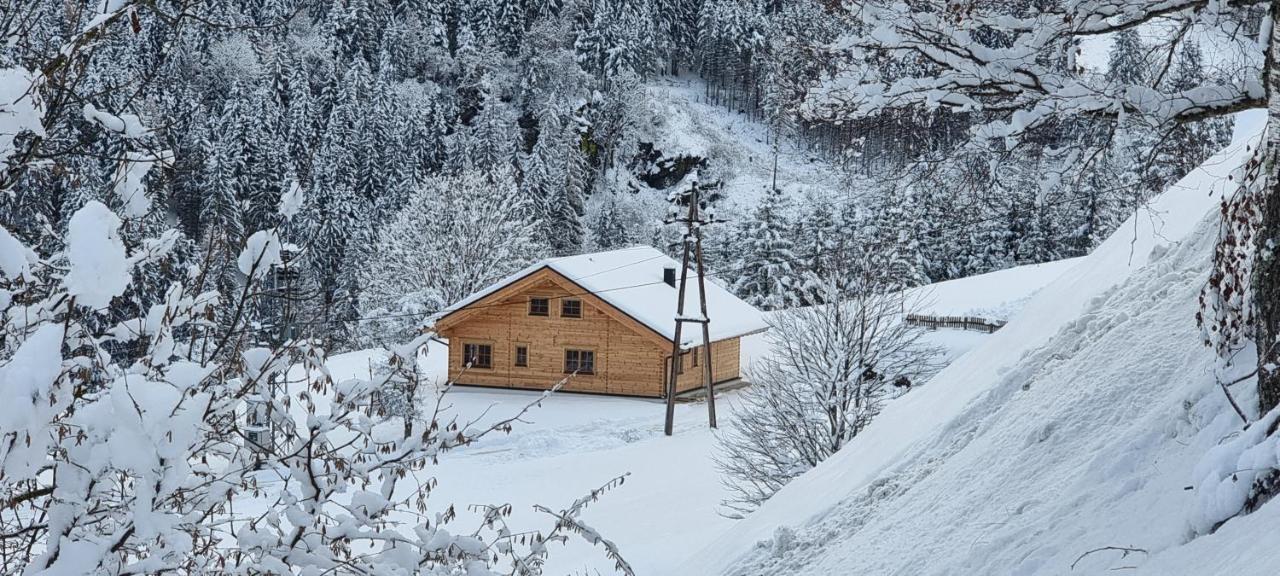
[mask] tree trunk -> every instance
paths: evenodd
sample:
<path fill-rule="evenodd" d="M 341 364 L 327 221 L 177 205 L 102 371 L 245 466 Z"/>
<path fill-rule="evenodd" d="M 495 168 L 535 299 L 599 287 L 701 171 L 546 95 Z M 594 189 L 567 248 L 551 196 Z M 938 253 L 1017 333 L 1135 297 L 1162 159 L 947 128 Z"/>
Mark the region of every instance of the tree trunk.
<path fill-rule="evenodd" d="M 1253 290 L 1257 316 L 1257 324 L 1259 415 L 1263 414 L 1280 404 L 1280 69 L 1280 4 L 1280 0 L 1270 6 L 1270 15 L 1273 24 L 1270 43 L 1264 69 L 1268 90 L 1268 110 L 1267 133 L 1265 137 L 1268 183 L 1262 198 L 1262 216 L 1257 237 Z"/>
<path fill-rule="evenodd" d="M 1254 296 L 1257 316 L 1257 326 L 1259 415 L 1263 414 L 1280 404 L 1280 161 L 1280 139 L 1268 136 L 1270 164 L 1268 168 L 1271 177 L 1268 189 L 1263 197 L 1263 211 L 1256 248 Z M 1269 131 L 1275 129 L 1277 111 L 1272 108 Z"/>

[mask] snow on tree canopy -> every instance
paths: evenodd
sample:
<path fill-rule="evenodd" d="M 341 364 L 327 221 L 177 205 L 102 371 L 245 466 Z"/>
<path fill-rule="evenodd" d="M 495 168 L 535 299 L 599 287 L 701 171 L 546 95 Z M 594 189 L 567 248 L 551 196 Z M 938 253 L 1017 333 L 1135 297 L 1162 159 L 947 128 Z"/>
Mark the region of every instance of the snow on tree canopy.
<path fill-rule="evenodd" d="M 38 92 L 32 89 L 34 82 L 32 73 L 22 68 L 0 68 L 0 161 L 6 160 L 12 152 L 12 144 L 16 136 L 23 132 L 30 132 L 40 135 L 44 133 L 41 121 L 42 117 L 42 108 L 38 99 Z"/>
<path fill-rule="evenodd" d="M 122 294 L 130 283 L 130 272 L 125 249 L 119 233 L 121 221 L 106 205 L 96 201 L 90 201 L 71 217 L 68 234 L 68 254 L 71 267 L 65 281 L 69 293 L 77 298 L 77 303 L 94 308 L 106 307 L 113 298 Z"/>
<path fill-rule="evenodd" d="M 303 192 L 300 184 L 295 180 L 290 180 L 288 189 L 282 195 L 279 203 L 278 210 L 279 214 L 287 220 L 290 220 L 300 212 L 304 198 Z"/>
<path fill-rule="evenodd" d="M 86 120 L 97 124 L 108 131 L 116 133 L 127 139 L 137 139 L 148 135 L 150 131 L 135 114 L 123 114 L 117 115 L 98 109 L 91 104 L 84 104 L 83 115 Z"/>
<path fill-rule="evenodd" d="M 30 264 L 35 263 L 38 259 L 34 251 L 24 245 L 6 229 L 0 225 L 0 272 L 8 279 L 15 279 L 20 276 L 30 276 Z"/>
<path fill-rule="evenodd" d="M 17 434 L 17 441 L 0 444 L 0 475 L 12 481 L 35 474 L 43 462 L 52 436 L 46 430 L 53 415 L 63 409 L 69 398 L 50 395 L 62 369 L 61 358 L 62 326 L 57 324 L 45 324 L 20 346 L 9 362 L 0 368 L 0 388 L 4 390 L 5 401 L 0 403 L 0 430 Z"/>
<path fill-rule="evenodd" d="M 237 259 L 238 269 L 247 276 L 260 277 L 272 266 L 281 263 L 281 242 L 275 230 L 260 230 L 249 237 L 244 248 Z"/>
<path fill-rule="evenodd" d="M 171 165 L 173 161 L 173 154 L 169 150 L 157 154 L 127 151 L 116 174 L 114 192 L 124 207 L 124 215 L 129 218 L 139 218 L 144 216 L 150 211 L 151 203 L 145 192 L 143 184 L 143 179 L 155 164 Z"/>

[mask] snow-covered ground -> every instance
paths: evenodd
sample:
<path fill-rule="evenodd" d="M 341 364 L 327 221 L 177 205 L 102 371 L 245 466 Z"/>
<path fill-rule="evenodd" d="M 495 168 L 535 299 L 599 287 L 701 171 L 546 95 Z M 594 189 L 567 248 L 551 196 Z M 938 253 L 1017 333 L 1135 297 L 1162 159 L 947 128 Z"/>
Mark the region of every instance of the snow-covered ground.
<path fill-rule="evenodd" d="M 671 561 L 710 544 L 715 536 L 731 529 L 736 522 L 718 515 L 718 506 L 725 494 L 712 458 L 715 447 L 715 436 L 706 426 L 705 403 L 679 404 L 674 437 L 662 436 L 663 404 L 659 401 L 564 393 L 553 395 L 531 411 L 510 435 L 490 436 L 471 446 L 443 455 L 440 464 L 425 471 L 440 482 L 430 495 L 434 509 L 454 503 L 462 514 L 454 528 L 467 528 L 474 519 L 465 510 L 466 505 L 511 503 L 514 507 L 513 529 L 543 527 L 548 523 L 531 510 L 535 503 L 558 509 L 614 477 L 630 473 L 625 484 L 589 509 L 583 518 L 619 546 L 641 575 L 669 573 Z M 1059 263 L 1010 270 L 918 289 L 927 313 L 951 313 L 955 310 L 1013 310 L 1071 263 Z M 540 396 L 531 392 L 458 387 L 445 394 L 445 414 L 481 425 L 512 415 Z M 548 574 L 611 572 L 612 566 L 598 551 L 576 542 L 553 550 Z M 944 348 L 952 360 L 991 336 L 983 333 L 943 329 L 926 335 L 930 342 Z M 337 355 L 328 364 L 338 380 L 368 371 L 373 350 Z M 420 365 L 429 376 L 442 381 L 446 370 L 444 345 L 432 342 Z M 721 426 L 732 426 L 737 393 L 718 394 Z M 743 349 L 745 363 L 768 352 L 767 338 L 753 335 Z"/>
<path fill-rule="evenodd" d="M 995 320 L 1006 320 L 1014 315 L 1040 290 L 1083 261 L 1083 257 L 1024 266 L 928 285 L 913 290 L 909 300 L 919 302 L 917 313 L 937 316 L 974 316 Z"/>
<path fill-rule="evenodd" d="M 759 511 L 740 521 L 718 515 L 724 492 L 714 464 L 715 436 L 705 425 L 705 404 L 680 404 L 674 438 L 661 436 L 662 404 L 658 401 L 564 394 L 550 396 L 507 436 L 493 437 L 447 454 L 426 473 L 440 482 L 430 495 L 433 507 L 457 505 L 459 530 L 471 526 L 467 504 L 512 504 L 512 529 L 546 527 L 532 505 L 563 506 L 618 475 L 630 474 L 626 483 L 586 511 L 583 519 L 616 543 L 640 574 L 741 575 L 807 574 L 1023 574 L 1108 573 L 1128 566 L 1147 574 L 1263 574 L 1280 562 L 1280 535 L 1261 529 L 1280 517 L 1277 505 L 1229 523 L 1215 534 L 1191 539 L 1189 527 L 1197 499 L 1192 472 L 1210 448 L 1238 427 L 1214 388 L 1214 358 L 1202 348 L 1192 319 L 1215 229 L 1208 215 L 1227 186 L 1224 176 L 1245 156 L 1242 146 L 1216 157 L 1162 196 L 1088 258 L 1004 271 L 917 289 L 925 314 L 1006 317 L 1011 323 L 993 335 L 939 329 L 928 337 L 948 349 L 952 364 L 926 385 L 896 401 L 850 446 L 779 493 Z M 448 411 L 463 420 L 491 420 L 515 413 L 538 396 L 527 392 L 458 388 L 446 395 Z M 548 573 L 611 573 L 611 563 L 584 543 L 554 548 Z M 336 356 L 329 365 L 338 378 L 366 369 L 370 351 Z M 443 376 L 443 350 L 435 343 L 422 364 L 429 373 Z M 744 363 L 767 353 L 767 339 L 753 336 L 743 347 Z M 732 426 L 736 393 L 720 394 L 721 425 Z M 1142 549 L 1126 555 L 1113 550 L 1085 553 L 1104 547 Z"/>
<path fill-rule="evenodd" d="M 659 561 L 673 553 L 683 553 L 708 543 L 711 535 L 724 531 L 731 522 L 715 513 L 723 491 L 710 456 L 715 439 L 707 428 L 704 403 L 681 404 L 677 407 L 675 435 L 669 439 L 662 435 L 664 405 L 660 401 L 564 393 L 551 396 L 525 416 L 510 435 L 490 436 L 470 446 L 448 453 L 424 472 L 439 481 L 430 498 L 433 510 L 454 504 L 461 515 L 452 528 L 457 531 L 474 527 L 475 517 L 464 509 L 471 504 L 511 504 L 515 511 L 510 521 L 513 530 L 548 528 L 547 518 L 532 511 L 536 503 L 558 510 L 615 477 L 629 473 L 626 483 L 588 510 L 582 518 L 618 545 L 641 574 L 656 574 Z M 446 414 L 481 424 L 510 416 L 541 395 L 533 392 L 457 387 L 445 394 Z M 573 540 L 566 546 L 553 546 L 547 574 L 610 574 L 613 566 L 599 550 Z M 371 352 L 365 351 L 334 356 L 328 365 L 337 379 L 366 369 Z M 444 376 L 444 349 L 434 342 L 422 365 L 431 373 Z M 718 407 L 731 414 L 735 394 L 721 395 Z"/>
<path fill-rule="evenodd" d="M 658 150 L 670 155 L 681 153 L 700 156 L 709 160 L 706 177 L 721 180 L 724 184 L 723 192 L 730 211 L 743 212 L 755 206 L 774 180 L 773 140 L 766 125 L 758 120 L 708 101 L 705 96 L 705 86 L 701 81 L 689 78 L 662 77 L 651 81 L 645 88 L 647 105 L 651 107 L 651 125 L 643 128 Z M 843 174 L 817 155 L 784 141 L 779 150 L 776 182 L 791 196 L 798 199 L 808 192 L 832 195 L 848 193 Z"/>
<path fill-rule="evenodd" d="M 431 497 L 434 508 L 454 503 L 460 512 L 457 529 L 469 527 L 466 505 L 508 503 L 514 506 L 512 529 L 546 527 L 532 505 L 562 506 L 618 475 L 630 474 L 626 483 L 586 511 L 583 519 L 616 543 L 640 574 L 734 575 L 919 574 L 1111 574 L 1272 574 L 1280 563 L 1280 535 L 1265 528 L 1280 519 L 1277 504 L 1228 523 L 1214 535 L 1192 537 L 1198 501 L 1194 471 L 1210 449 L 1239 428 L 1215 387 L 1215 375 L 1228 379 L 1202 345 L 1193 318 L 1216 228 L 1211 214 L 1229 184 L 1225 176 L 1247 155 L 1242 145 L 1212 159 L 1162 196 L 1087 258 L 992 273 L 917 289 L 924 314 L 1006 317 L 1010 324 L 992 335 L 939 329 L 928 337 L 948 350 L 951 364 L 926 385 L 890 404 L 876 422 L 844 450 L 793 483 L 743 521 L 718 515 L 724 492 L 713 461 L 716 437 L 706 427 L 703 403 L 680 404 L 675 437 L 661 436 L 662 403 L 656 401 L 564 394 L 550 396 L 507 436 L 492 437 L 446 455 L 426 473 L 440 482 Z M 463 420 L 490 420 L 515 413 L 538 395 L 523 392 L 459 388 L 447 394 L 448 411 Z M 553 549 L 549 573 L 611 573 L 611 562 L 585 544 L 576 542 Z M 330 366 L 338 378 L 365 369 L 369 351 L 334 357 Z M 744 363 L 768 353 L 767 338 L 756 336 L 743 345 Z M 723 426 L 732 426 L 736 393 L 719 395 Z M 443 376 L 443 350 L 435 343 L 422 367 Z"/>
<path fill-rule="evenodd" d="M 1006 320 L 1016 314 L 1041 289 L 1081 262 L 1082 257 L 1040 264 L 1022 266 L 975 276 L 932 284 L 911 289 L 905 298 L 914 313 L 935 316 L 974 316 L 995 320 Z M 981 332 L 944 329 L 924 333 L 923 343 L 939 348 L 944 354 L 946 362 L 953 361 L 986 339 L 989 335 Z M 749 368 L 751 362 L 769 353 L 769 334 L 763 333 L 745 337 L 742 344 L 743 366 Z"/>
<path fill-rule="evenodd" d="M 873 424 L 841 452 L 785 488 L 756 513 L 735 524 L 710 545 L 668 565 L 669 573 L 694 575 L 957 574 L 1043 574 L 1264 575 L 1280 571 L 1280 504 L 1270 503 L 1257 513 L 1231 520 L 1213 535 L 1193 537 L 1204 495 L 1197 494 L 1197 467 L 1211 448 L 1238 433 L 1240 425 L 1216 387 L 1215 378 L 1231 379 L 1248 366 L 1223 372 L 1201 342 L 1193 317 L 1217 230 L 1213 212 L 1230 183 L 1225 176 L 1249 154 L 1240 142 L 1175 185 L 1096 251 L 1041 289 L 1007 325 L 947 368 L 921 389 L 891 404 Z"/>

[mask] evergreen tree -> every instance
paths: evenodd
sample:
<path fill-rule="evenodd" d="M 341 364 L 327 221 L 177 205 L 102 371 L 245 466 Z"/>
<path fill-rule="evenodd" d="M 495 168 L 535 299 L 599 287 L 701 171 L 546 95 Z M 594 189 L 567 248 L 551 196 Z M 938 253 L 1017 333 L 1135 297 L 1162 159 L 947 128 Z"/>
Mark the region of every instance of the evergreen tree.
<path fill-rule="evenodd" d="M 237 195 L 235 177 L 242 154 L 234 139 L 207 143 L 206 155 L 207 161 L 203 179 L 206 183 L 200 215 L 200 227 L 203 232 L 200 249 L 206 256 L 205 262 L 209 288 L 218 288 L 231 294 L 230 288 L 236 284 L 235 259 L 245 238 L 242 207 Z"/>
<path fill-rule="evenodd" d="M 597 250 L 607 250 L 629 246 L 635 244 L 617 201 L 611 198 L 601 204 L 597 215 L 591 222 L 591 236 L 593 248 Z"/>
<path fill-rule="evenodd" d="M 519 52 L 526 28 L 525 13 L 521 0 L 496 0 L 494 31 L 496 36 L 496 43 L 506 56 L 516 56 Z"/>
<path fill-rule="evenodd" d="M 1111 82 L 1123 84 L 1147 84 L 1149 75 L 1149 68 L 1145 59 L 1146 49 L 1136 28 L 1130 28 L 1117 33 L 1114 37 L 1112 46 L 1109 52 L 1106 79 Z"/>
<path fill-rule="evenodd" d="M 766 310 L 784 308 L 796 302 L 799 296 L 796 291 L 799 286 L 795 264 L 797 260 L 788 232 L 791 227 L 790 218 L 791 203 L 787 194 L 779 188 L 771 188 L 760 204 L 741 228 L 738 238 L 740 256 L 733 268 L 737 276 L 731 288 L 742 298 L 753 305 Z"/>
<path fill-rule="evenodd" d="M 564 150 L 572 144 L 564 141 L 565 129 L 559 115 L 553 110 L 544 110 L 538 121 L 539 130 L 538 138 L 531 153 L 526 157 L 523 166 L 523 181 L 522 186 L 546 246 L 553 246 L 557 235 L 554 222 L 559 215 L 554 212 L 553 203 L 567 181 L 567 163 L 568 155 Z"/>

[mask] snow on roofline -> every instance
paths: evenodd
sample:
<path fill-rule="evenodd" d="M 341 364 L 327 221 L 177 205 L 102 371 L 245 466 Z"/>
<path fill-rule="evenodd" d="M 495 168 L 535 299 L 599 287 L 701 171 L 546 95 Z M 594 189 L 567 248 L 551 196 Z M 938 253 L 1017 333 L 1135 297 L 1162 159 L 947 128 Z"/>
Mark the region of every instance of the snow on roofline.
<path fill-rule="evenodd" d="M 455 303 L 428 320 L 432 323 L 475 303 L 516 281 L 545 268 L 551 270 L 651 329 L 667 340 L 674 338 L 678 290 L 664 282 L 663 272 L 666 267 L 679 269 L 680 264 L 660 251 L 650 246 L 634 246 L 610 251 L 543 259 Z M 762 313 L 715 282 L 707 281 L 707 304 L 711 341 L 717 341 L 761 332 L 769 328 Z M 700 316 L 699 295 L 695 271 L 690 268 L 684 318 Z M 702 337 L 700 328 L 694 323 L 683 328 L 681 346 L 685 348 L 700 344 Z"/>

